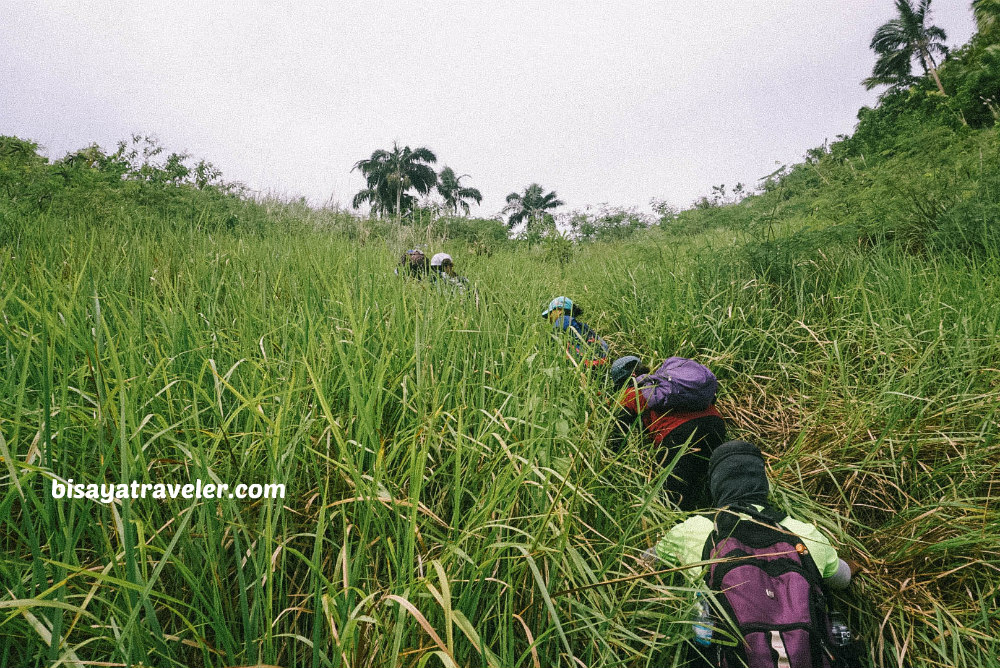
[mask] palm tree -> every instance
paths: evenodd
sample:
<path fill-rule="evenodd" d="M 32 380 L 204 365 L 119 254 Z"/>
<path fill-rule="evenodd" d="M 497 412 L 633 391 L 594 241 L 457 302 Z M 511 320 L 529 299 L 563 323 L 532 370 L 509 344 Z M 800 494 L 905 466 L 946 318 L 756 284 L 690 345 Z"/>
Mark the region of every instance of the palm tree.
<path fill-rule="evenodd" d="M 889 85 L 891 90 L 907 87 L 916 81 L 911 73 L 913 58 L 918 59 L 926 75 L 931 74 L 940 92 L 946 94 L 937 72 L 937 65 L 932 54 L 947 55 L 947 48 L 943 43 L 946 38 L 945 32 L 939 27 L 926 25 L 931 0 L 916 0 L 917 6 L 912 5 L 910 0 L 896 0 L 897 17 L 879 27 L 872 38 L 870 46 L 878 56 L 872 76 L 864 80 L 865 87 L 870 90 L 880 85 Z"/>
<path fill-rule="evenodd" d="M 996 30 L 1000 23 L 1000 0 L 973 0 L 972 7 L 980 34 L 988 34 Z"/>
<path fill-rule="evenodd" d="M 481 193 L 478 189 L 462 187 L 460 181 L 469 175 L 457 176 L 452 168 L 445 166 L 440 173 L 436 191 L 444 198 L 444 208 L 456 214 L 460 207 L 467 216 L 470 212 L 470 207 L 467 200 L 472 200 L 477 204 L 481 203 L 482 197 Z"/>
<path fill-rule="evenodd" d="M 542 218 L 547 210 L 561 206 L 565 203 L 558 199 L 554 191 L 544 194 L 543 188 L 538 183 L 533 183 L 524 189 L 524 194 L 510 193 L 506 199 L 507 204 L 501 212 L 510 214 L 507 228 L 513 228 L 525 221 L 529 230 Z"/>
<path fill-rule="evenodd" d="M 412 150 L 408 145 L 401 149 L 395 142 L 392 150 L 388 151 L 380 149 L 373 152 L 370 158 L 358 161 L 351 170 L 358 169 L 366 179 L 367 187 L 356 194 L 352 202 L 355 208 L 366 202 L 370 203 L 374 212 L 382 214 L 394 209 L 399 225 L 402 210 L 411 208 L 417 200 L 407 192 L 414 188 L 419 194 L 427 194 L 437 182 L 437 175 L 429 165 L 436 162 L 436 156 L 429 149 L 421 147 Z"/>

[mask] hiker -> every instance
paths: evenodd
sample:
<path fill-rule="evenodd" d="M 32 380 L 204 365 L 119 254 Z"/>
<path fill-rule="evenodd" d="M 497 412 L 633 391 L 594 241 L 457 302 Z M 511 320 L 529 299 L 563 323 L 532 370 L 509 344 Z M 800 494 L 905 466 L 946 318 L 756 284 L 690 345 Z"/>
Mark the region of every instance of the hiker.
<path fill-rule="evenodd" d="M 570 337 L 567 347 L 567 355 L 584 366 L 589 368 L 606 364 L 608 353 L 608 346 L 589 326 L 576 320 L 576 316 L 582 314 L 583 310 L 572 302 L 568 297 L 560 296 L 551 300 L 547 307 L 542 313 L 542 318 L 547 318 L 554 328 L 568 333 Z"/>
<path fill-rule="evenodd" d="M 618 412 L 608 440 L 609 448 L 618 453 L 632 427 L 639 424 L 655 450 L 658 464 L 663 466 L 671 462 L 682 447 L 688 448 L 676 462 L 665 484 L 665 491 L 681 510 L 690 511 L 708 504 L 708 464 L 712 451 L 726 440 L 726 424 L 715 406 L 716 378 L 708 369 L 690 360 L 671 358 L 654 374 L 634 354 L 614 360 L 609 373 L 613 391 L 620 394 L 617 402 Z M 686 376 L 689 386 L 702 394 L 675 408 L 659 404 L 650 406 L 650 398 L 657 400 L 658 374 L 666 367 L 665 373 L 672 370 L 670 366 L 673 360 L 680 361 L 675 365 L 691 370 Z"/>
<path fill-rule="evenodd" d="M 709 468 L 710 491 L 717 510 L 713 516 L 694 515 L 670 529 L 655 547 L 656 557 L 683 567 L 707 560 L 718 560 L 707 567 L 683 570 L 693 584 L 701 575 L 712 593 L 710 606 L 707 596 L 701 593 L 695 623 L 695 644 L 701 646 L 700 655 L 714 666 L 762 666 L 796 668 L 822 668 L 857 665 L 857 643 L 850 647 L 849 630 L 845 637 L 831 632 L 825 590 L 845 590 L 858 567 L 839 558 L 835 549 L 815 525 L 795 520 L 768 503 L 769 486 L 763 457 L 757 447 L 744 441 L 730 441 L 714 449 Z M 724 620 L 732 620 L 738 628 L 733 629 Z M 730 643 L 710 641 L 715 636 Z"/>
<path fill-rule="evenodd" d="M 435 281 L 441 285 L 446 285 L 462 291 L 466 290 L 467 279 L 456 274 L 452 257 L 446 253 L 436 253 L 431 259 L 430 264 L 430 275 Z"/>
<path fill-rule="evenodd" d="M 420 281 L 423 276 L 427 274 L 429 269 L 429 263 L 426 257 L 422 251 L 418 249 L 412 249 L 405 252 L 402 256 L 399 263 L 399 267 L 395 270 L 395 274 L 415 278 Z"/>

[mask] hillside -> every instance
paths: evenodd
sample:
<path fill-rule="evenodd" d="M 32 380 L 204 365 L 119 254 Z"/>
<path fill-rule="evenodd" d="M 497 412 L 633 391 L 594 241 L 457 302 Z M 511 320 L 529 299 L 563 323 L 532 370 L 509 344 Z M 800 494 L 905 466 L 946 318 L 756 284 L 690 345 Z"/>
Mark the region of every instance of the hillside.
<path fill-rule="evenodd" d="M 612 416 L 603 379 L 571 366 L 538 313 L 552 295 L 571 294 L 617 354 L 696 356 L 717 371 L 733 436 L 757 442 L 767 456 L 775 504 L 816 525 L 865 570 L 838 601 L 877 666 L 997 666 L 1000 653 L 1000 510 L 995 503 L 1000 477 L 1000 143 L 990 105 L 965 104 L 958 90 L 982 65 L 992 77 L 996 52 L 975 43 L 940 71 L 951 97 L 940 97 L 925 83 L 861 112 L 858 130 L 764 181 L 761 192 L 735 204 L 691 209 L 617 242 L 507 241 L 497 223 L 444 219 L 405 226 L 302 204 L 253 201 L 206 163 L 145 155 L 136 141 L 111 154 L 92 148 L 50 163 L 25 139 L 0 141 L 0 554 L 0 665 L 115 664 L 170 666 L 445 666 L 674 665 L 690 636 L 690 589 L 678 578 L 650 573 L 639 556 L 682 515 L 659 495 L 665 475 L 637 437 L 618 456 L 604 447 Z M 145 499 L 114 502 L 52 498 L 53 479 L 88 483 L 282 483 L 285 499 Z M 398 253 L 415 242 L 450 251 L 477 289 L 458 295 L 392 276 Z"/>

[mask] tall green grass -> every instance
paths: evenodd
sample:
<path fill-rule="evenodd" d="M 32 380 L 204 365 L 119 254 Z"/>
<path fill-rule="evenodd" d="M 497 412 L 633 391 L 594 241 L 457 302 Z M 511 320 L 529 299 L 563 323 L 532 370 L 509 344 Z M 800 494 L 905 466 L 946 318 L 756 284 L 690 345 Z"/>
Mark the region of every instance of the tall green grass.
<path fill-rule="evenodd" d="M 355 244 L 307 226 L 249 235 L 136 221 L 56 220 L 40 215 L 18 219 L 5 235 L 0 260 L 0 452 L 0 665 L 85 665 L 93 661 L 164 666 L 425 666 L 674 665 L 687 640 L 689 596 L 684 582 L 644 574 L 638 555 L 680 516 L 659 496 L 664 476 L 637 439 L 618 457 L 603 449 L 610 413 L 601 377 L 575 369 L 539 315 L 550 297 L 568 293 L 618 354 L 700 356 L 723 380 L 722 406 L 736 434 L 758 442 L 767 454 L 779 501 L 797 516 L 817 522 L 842 550 L 867 568 L 840 603 L 869 645 L 874 665 L 997 665 L 1000 514 L 995 507 L 1000 353 L 1000 252 L 923 259 L 876 250 L 794 265 L 786 281 L 772 282 L 719 262 L 697 263 L 703 240 L 581 247 L 564 266 L 537 250 L 502 250 L 490 256 L 453 255 L 478 289 L 459 295 L 391 275 L 401 245 Z M 84 482 L 282 482 L 289 492 L 285 500 L 128 501 L 111 505 L 50 497 L 53 476 Z"/>

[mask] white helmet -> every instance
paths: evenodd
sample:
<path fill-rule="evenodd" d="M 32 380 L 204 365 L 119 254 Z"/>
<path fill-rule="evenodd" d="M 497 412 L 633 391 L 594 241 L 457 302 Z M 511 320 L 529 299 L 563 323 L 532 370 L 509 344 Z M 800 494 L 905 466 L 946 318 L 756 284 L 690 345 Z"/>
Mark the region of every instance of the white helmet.
<path fill-rule="evenodd" d="M 432 258 L 430 263 L 432 267 L 439 267 L 443 265 L 447 260 L 449 263 L 453 263 L 452 257 L 446 253 L 436 253 Z"/>

